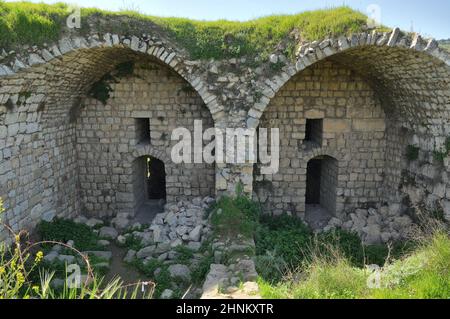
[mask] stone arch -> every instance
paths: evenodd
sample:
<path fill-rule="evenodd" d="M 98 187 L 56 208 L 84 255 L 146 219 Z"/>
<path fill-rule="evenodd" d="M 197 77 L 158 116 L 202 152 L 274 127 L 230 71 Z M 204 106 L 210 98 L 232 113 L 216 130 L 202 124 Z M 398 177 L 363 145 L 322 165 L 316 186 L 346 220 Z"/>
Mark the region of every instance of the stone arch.
<path fill-rule="evenodd" d="M 17 78 L 24 74 L 30 74 L 30 78 L 34 77 L 48 81 L 54 80 L 62 74 L 68 76 L 64 81 L 68 89 L 65 93 L 69 93 L 69 97 L 76 98 L 71 93 L 76 88 L 87 88 L 102 76 L 112 70 L 113 66 L 137 56 L 145 56 L 151 58 L 168 67 L 184 79 L 200 96 L 211 113 L 215 121 L 220 119 L 223 115 L 223 106 L 219 104 L 215 95 L 209 91 L 201 73 L 195 70 L 195 64 L 190 61 L 181 53 L 170 45 L 160 41 L 155 43 L 152 39 L 134 36 L 128 37 L 108 34 L 104 34 L 102 38 L 97 36 L 81 37 L 64 37 L 54 44 L 42 49 L 36 49 L 31 53 L 19 53 L 14 57 L 9 57 L 9 64 L 0 64 L 0 78 Z M 98 72 L 98 68 L 104 68 L 103 72 Z M 61 78 L 57 83 L 61 85 Z"/>
<path fill-rule="evenodd" d="M 340 37 L 336 39 L 327 39 L 302 46 L 296 64 L 286 66 L 282 72 L 260 84 L 262 98 L 248 111 L 247 124 L 248 128 L 257 128 L 260 118 L 272 99 L 284 85 L 290 81 L 297 74 L 318 63 L 328 60 L 336 61 L 358 72 L 369 80 L 381 95 L 387 108 L 391 108 L 399 114 L 406 117 L 406 121 L 419 126 L 426 123 L 432 128 L 434 134 L 442 134 L 449 130 L 447 122 L 450 117 L 449 105 L 450 91 L 450 85 L 448 79 L 450 75 L 450 53 L 438 47 L 438 43 L 433 39 L 425 41 L 418 33 L 412 37 L 408 35 L 402 36 L 400 31 L 397 27 L 391 33 L 378 33 L 378 32 L 355 34 L 349 37 Z M 437 127 L 437 122 L 442 127 Z"/>
<path fill-rule="evenodd" d="M 131 153 L 126 155 L 125 160 L 125 162 L 130 163 L 134 161 L 136 159 L 140 157 L 149 156 L 153 157 L 163 162 L 163 163 L 167 163 L 171 161 L 170 157 L 167 154 L 167 153 L 157 149 L 154 147 L 150 145 L 142 145 L 144 146 L 139 146 Z M 166 174 L 167 172 L 167 167 L 166 169 Z"/>
<path fill-rule="evenodd" d="M 338 213 L 343 206 L 347 210 L 363 205 L 376 205 L 381 202 L 400 203 L 404 200 L 405 192 L 401 189 L 405 173 L 409 176 L 409 180 L 415 180 L 416 188 L 429 188 L 434 183 L 427 172 L 429 168 L 438 165 L 434 160 L 430 160 L 433 153 L 444 148 L 443 143 L 450 135 L 450 53 L 438 47 L 436 40 L 425 40 L 419 35 L 410 36 L 401 34 L 400 30 L 395 29 L 388 33 L 372 32 L 314 42 L 301 47 L 296 65 L 289 64 L 277 75 L 258 84 L 262 97 L 248 112 L 247 127 L 252 128 L 258 127 L 263 116 L 267 111 L 267 107 L 276 97 L 285 96 L 284 90 L 292 84 L 295 78 L 303 75 L 309 77 L 314 70 L 330 64 L 340 66 L 353 72 L 368 85 L 361 84 L 365 91 L 373 90 L 373 108 L 378 116 L 367 121 L 362 118 L 357 124 L 341 121 L 327 123 L 334 129 L 351 134 L 355 127 L 360 131 L 360 142 L 365 139 L 373 141 L 370 151 L 370 155 L 363 155 L 367 150 L 362 150 L 351 155 L 359 154 L 360 158 L 356 160 L 342 152 L 343 159 L 338 161 L 343 173 L 340 177 L 346 186 L 338 189 Z M 289 159 L 281 156 L 281 165 L 285 161 L 288 166 L 295 160 L 295 164 L 283 179 L 292 185 L 285 190 L 286 197 L 279 196 L 277 204 L 285 210 L 290 209 L 281 203 L 289 204 L 296 194 L 289 194 L 292 188 L 302 184 L 307 161 L 319 154 L 331 154 L 338 158 L 340 152 L 332 151 L 340 147 L 333 147 L 322 153 L 323 146 L 311 151 L 300 150 L 298 154 L 302 154 L 302 163 L 297 163 L 295 156 Z M 408 163 L 405 155 L 407 146 L 411 144 L 419 148 L 423 163 L 419 165 Z M 431 201 L 444 200 L 441 193 L 432 195 Z M 286 102 L 287 112 L 295 112 L 294 106 Z M 301 217 L 304 209 L 300 203 L 296 206 Z M 305 125 L 304 118 L 299 118 L 297 124 Z M 273 182 L 277 182 L 282 178 L 273 176 Z M 301 129 L 296 138 L 303 139 Z M 446 184 L 445 175 L 440 183 Z M 363 200 L 354 200 L 355 196 Z M 337 145 L 341 142 L 336 138 Z M 418 192 L 427 192 L 423 189 Z"/>
<path fill-rule="evenodd" d="M 141 59 L 157 63 L 183 79 L 192 90 L 204 102 L 205 108 L 215 121 L 223 116 L 222 108 L 214 95 L 210 93 L 198 68 L 185 57 L 180 51 L 164 41 L 157 41 L 145 38 L 119 36 L 107 34 L 102 38 L 92 36 L 85 38 L 80 37 L 64 38 L 57 43 L 41 49 L 33 48 L 2 60 L 0 67 L 0 108 L 5 104 L 12 105 L 13 111 L 8 111 L 7 120 L 11 127 L 7 133 L 7 146 L 12 153 L 0 170 L 6 179 L 0 183 L 0 195 L 10 209 L 7 213 L 15 229 L 31 228 L 44 216 L 57 214 L 61 217 L 71 217 L 85 210 L 83 204 L 77 197 L 79 193 L 77 142 L 75 123 L 71 118 L 78 118 L 84 97 L 93 83 L 97 82 L 102 76 L 111 72 L 116 65 L 130 60 Z M 113 200 L 105 190 L 98 190 L 88 196 L 100 198 L 104 203 Z M 40 174 L 22 176 L 25 171 L 12 168 L 12 163 L 20 159 L 20 165 L 30 171 L 39 171 Z M 13 188 L 17 194 L 28 194 L 25 196 L 8 196 Z M 105 214 L 110 214 L 115 212 L 105 210 Z"/>

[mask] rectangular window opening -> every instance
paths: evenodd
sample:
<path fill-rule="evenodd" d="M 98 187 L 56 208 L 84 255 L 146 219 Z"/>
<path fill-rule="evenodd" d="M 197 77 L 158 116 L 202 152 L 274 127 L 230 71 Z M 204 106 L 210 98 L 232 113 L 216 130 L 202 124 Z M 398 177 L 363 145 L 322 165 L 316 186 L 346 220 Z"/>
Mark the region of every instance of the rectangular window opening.
<path fill-rule="evenodd" d="M 323 130 L 323 119 L 307 119 L 306 121 L 306 125 L 305 138 L 304 142 L 317 144 L 319 146 L 323 145 L 322 144 Z"/>
<path fill-rule="evenodd" d="M 136 132 L 136 136 L 137 144 L 150 144 L 150 139 L 151 141 L 150 134 L 150 119 L 148 118 L 136 118 L 135 121 Z"/>

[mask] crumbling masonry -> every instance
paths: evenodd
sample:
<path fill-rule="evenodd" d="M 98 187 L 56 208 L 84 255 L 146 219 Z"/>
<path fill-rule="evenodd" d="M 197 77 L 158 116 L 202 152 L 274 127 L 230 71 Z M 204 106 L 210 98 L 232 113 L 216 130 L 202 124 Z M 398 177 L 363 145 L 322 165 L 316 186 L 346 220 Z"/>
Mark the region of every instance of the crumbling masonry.
<path fill-rule="evenodd" d="M 245 58 L 219 61 L 191 61 L 185 51 L 159 33 L 144 36 L 105 34 L 64 36 L 58 43 L 40 48 L 34 47 L 11 53 L 0 61 L 0 196 L 5 200 L 6 220 L 14 229 L 31 228 L 42 219 L 88 214 L 93 216 L 110 217 L 122 213 L 133 214 L 142 196 L 136 177 L 140 159 L 151 157 L 164 163 L 167 202 L 210 195 L 233 194 L 239 182 L 271 214 L 287 212 L 305 217 L 308 188 L 315 189 L 321 194 L 312 199 L 343 221 L 356 209 L 390 205 L 390 213 L 401 215 L 410 213 L 415 206 L 441 211 L 450 219 L 450 159 L 446 150 L 450 135 L 450 55 L 438 47 L 436 41 L 402 35 L 397 28 L 388 33 L 372 32 L 302 44 L 298 50 L 297 61 L 292 62 L 276 51 L 269 62 L 249 68 Z M 280 129 L 280 171 L 272 175 L 261 175 L 259 165 L 205 164 L 173 164 L 170 158 L 172 128 L 180 127 L 193 128 L 194 119 L 202 119 L 203 127 L 234 128 L 276 127 Z M 104 101 L 92 97 L 93 88 L 105 82 L 110 88 L 109 96 Z M 322 185 L 308 184 L 308 174 L 319 174 Z M 408 149 L 418 150 L 412 159 Z M 0 237 L 6 237 L 6 231 L 0 231 Z M 275 61 L 278 68 L 269 67 Z M 309 173 L 308 167 L 317 167 Z"/>

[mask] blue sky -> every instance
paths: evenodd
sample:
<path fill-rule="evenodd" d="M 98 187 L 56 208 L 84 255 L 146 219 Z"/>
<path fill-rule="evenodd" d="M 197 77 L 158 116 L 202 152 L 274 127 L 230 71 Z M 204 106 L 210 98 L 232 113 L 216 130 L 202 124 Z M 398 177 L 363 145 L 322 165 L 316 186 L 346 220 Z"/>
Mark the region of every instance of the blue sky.
<path fill-rule="evenodd" d="M 231 20 L 246 20 L 266 15 L 279 13 L 288 14 L 314 9 L 331 7 L 345 4 L 366 13 L 369 5 L 376 4 L 381 10 L 381 23 L 390 26 L 398 26 L 405 30 L 413 30 L 427 36 L 432 36 L 438 39 L 450 38 L 450 0 L 411 0 L 407 1 L 401 0 L 321 0 L 120 0 L 116 1 L 106 0 L 68 0 L 67 2 L 89 7 L 93 6 L 104 9 L 117 10 L 128 8 L 134 8 L 146 14 L 162 16 L 176 16 L 204 20 L 226 19 Z M 34 2 L 42 2 L 51 3 L 65 1 L 61 0 L 33 1 Z"/>

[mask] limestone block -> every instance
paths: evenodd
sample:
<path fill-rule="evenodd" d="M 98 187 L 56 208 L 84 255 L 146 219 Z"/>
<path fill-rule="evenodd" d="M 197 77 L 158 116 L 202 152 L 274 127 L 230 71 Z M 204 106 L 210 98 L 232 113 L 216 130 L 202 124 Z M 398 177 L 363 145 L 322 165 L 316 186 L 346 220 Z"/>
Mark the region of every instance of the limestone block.
<path fill-rule="evenodd" d="M 372 132 L 384 132 L 386 128 L 386 125 L 385 120 L 381 119 L 354 119 L 353 122 L 353 128 L 355 131 Z"/>
<path fill-rule="evenodd" d="M 350 132 L 351 130 L 351 124 L 350 120 L 340 119 L 324 119 L 323 127 L 323 131 L 326 133 L 343 133 Z"/>

